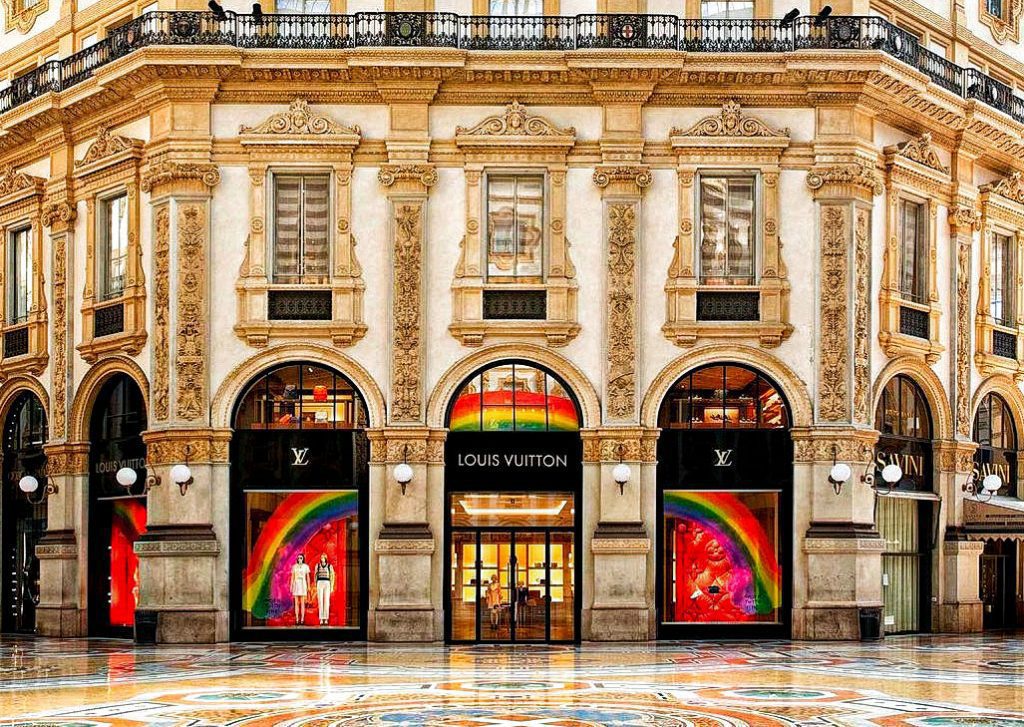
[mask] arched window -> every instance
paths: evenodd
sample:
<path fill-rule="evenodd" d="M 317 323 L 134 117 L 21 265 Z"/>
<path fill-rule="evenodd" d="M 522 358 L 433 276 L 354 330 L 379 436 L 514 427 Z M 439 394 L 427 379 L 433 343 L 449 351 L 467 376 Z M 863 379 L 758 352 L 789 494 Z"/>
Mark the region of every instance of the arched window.
<path fill-rule="evenodd" d="M 779 429 L 789 427 L 789 417 L 786 403 L 775 385 L 756 371 L 745 366 L 716 364 L 703 367 L 683 376 L 668 392 L 659 413 L 659 426 L 663 429 Z"/>
<path fill-rule="evenodd" d="M 367 427 L 366 409 L 361 396 L 348 379 L 330 369 L 312 364 L 286 364 L 265 372 L 254 381 L 241 399 L 234 418 L 235 430 L 254 429 L 358 429 Z"/>
<path fill-rule="evenodd" d="M 19 395 L 10 408 L 5 425 L 3 447 L 4 455 L 24 456 L 37 451 L 42 456 L 42 447 L 46 440 L 46 414 L 36 394 L 26 391 Z"/>
<path fill-rule="evenodd" d="M 974 420 L 973 439 L 979 445 L 975 455 L 975 475 L 982 478 L 989 474 L 997 474 L 1005 485 L 998 494 L 1013 496 L 1017 496 L 1017 460 L 1018 438 L 1013 416 L 1007 402 L 997 393 L 989 393 L 981 401 Z"/>
<path fill-rule="evenodd" d="M 448 425 L 452 432 L 479 431 L 578 431 L 580 418 L 577 403 L 564 382 L 553 374 L 537 366 L 523 363 L 508 362 L 495 365 L 475 373 L 462 385 L 449 410 Z"/>
<path fill-rule="evenodd" d="M 898 437 L 911 439 L 930 440 L 932 436 L 930 409 L 919 386 L 909 378 L 903 375 L 897 375 L 887 383 L 877 406 L 875 417 L 875 427 L 883 437 Z"/>

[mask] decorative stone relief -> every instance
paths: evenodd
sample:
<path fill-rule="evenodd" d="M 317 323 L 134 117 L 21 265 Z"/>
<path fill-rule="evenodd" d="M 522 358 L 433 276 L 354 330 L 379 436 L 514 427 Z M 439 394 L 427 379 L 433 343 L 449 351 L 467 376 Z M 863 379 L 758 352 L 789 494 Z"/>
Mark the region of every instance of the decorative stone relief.
<path fill-rule="evenodd" d="M 820 344 L 818 414 L 821 421 L 845 421 L 849 415 L 848 386 L 849 367 L 847 305 L 847 242 L 849 238 L 849 208 L 841 205 L 823 205 L 821 211 L 821 255 Z"/>
<path fill-rule="evenodd" d="M 609 419 L 633 420 L 636 412 L 636 264 L 637 203 L 613 203 L 608 205 L 608 295 L 607 299 L 608 363 L 607 405 Z"/>
<path fill-rule="evenodd" d="M 102 128 L 96 139 L 87 149 L 82 159 L 75 162 L 76 171 L 86 168 L 111 157 L 141 149 L 142 141 L 124 136 L 112 134 L 108 128 Z"/>
<path fill-rule="evenodd" d="M 207 217 L 205 204 L 189 202 L 180 205 L 178 217 L 178 271 L 176 349 L 175 354 L 176 376 L 176 416 L 189 422 L 201 419 L 207 411 L 207 387 L 205 366 L 208 354 L 207 345 L 206 279 Z"/>
<path fill-rule="evenodd" d="M 950 172 L 949 166 L 944 164 L 935 149 L 930 133 L 924 133 L 920 137 L 900 143 L 895 146 L 895 154 L 945 174 Z"/>
<path fill-rule="evenodd" d="M 858 206 L 855 210 L 855 222 L 854 233 L 855 251 L 854 342 L 854 394 L 853 401 L 855 422 L 872 424 L 871 397 L 871 375 L 870 296 L 871 270 L 871 210 Z"/>
<path fill-rule="evenodd" d="M 1005 178 L 997 182 L 981 186 L 978 190 L 983 193 L 987 192 L 1000 195 L 1009 200 L 1024 205 L 1024 172 L 1016 171 Z"/>
<path fill-rule="evenodd" d="M 425 188 L 432 187 L 438 180 L 436 169 L 433 165 L 409 164 L 390 164 L 382 167 L 378 173 L 378 181 L 385 187 L 391 187 L 397 183 L 405 181 L 417 182 Z"/>
<path fill-rule="evenodd" d="M 979 18 L 982 24 L 989 28 L 996 43 L 1001 44 L 1019 42 L 1021 19 L 1024 15 L 1024 0 L 1004 0 L 1004 16 L 998 16 L 989 12 L 989 6 L 986 0 L 979 0 Z"/>
<path fill-rule="evenodd" d="M 845 187 L 864 188 L 876 197 L 884 192 L 884 186 L 876 171 L 865 163 L 853 162 L 834 165 L 821 165 L 813 167 L 807 177 L 807 185 L 813 191 L 817 192 L 831 185 L 839 185 Z"/>
<path fill-rule="evenodd" d="M 526 110 L 517 100 L 506 106 L 504 113 L 486 118 L 474 126 L 469 128 L 458 126 L 456 130 L 456 135 L 477 136 L 575 136 L 575 129 L 571 127 L 560 129 L 543 117 L 529 114 Z"/>
<path fill-rule="evenodd" d="M 957 292 L 956 307 L 956 349 L 955 372 L 956 377 L 955 428 L 957 435 L 966 439 L 971 437 L 971 402 L 970 389 L 971 381 L 970 288 L 972 235 L 962 236 L 954 235 L 956 250 L 956 288 Z"/>
<path fill-rule="evenodd" d="M 166 421 L 169 415 L 170 336 L 170 209 L 168 203 L 162 203 L 154 209 L 154 241 L 153 245 L 154 265 L 154 325 L 153 378 L 152 393 L 154 418 L 158 421 Z"/>
<path fill-rule="evenodd" d="M 301 98 L 297 98 L 291 102 L 287 111 L 274 114 L 255 127 L 241 126 L 239 131 L 240 135 L 303 135 L 307 136 L 338 135 L 360 135 L 359 126 L 346 126 L 335 121 L 322 114 L 318 114 L 309 110 L 307 101 Z"/>
<path fill-rule="evenodd" d="M 217 166 L 213 164 L 203 163 L 180 162 L 163 159 L 159 159 L 149 163 L 148 167 L 142 178 L 142 192 L 155 194 L 161 186 L 182 182 L 186 183 L 193 182 L 193 189 L 212 188 L 219 184 L 220 176 Z"/>
<path fill-rule="evenodd" d="M 38 0 L 33 4 L 26 6 L 22 0 L 2 0 L 5 20 L 3 32 L 7 33 L 16 30 L 23 34 L 27 34 L 33 27 L 37 18 L 47 11 L 49 5 L 48 0 Z"/>
<path fill-rule="evenodd" d="M 63 199 L 44 206 L 42 220 L 43 225 L 51 228 L 53 316 L 53 368 L 51 373 L 52 391 L 52 409 L 49 424 L 51 438 L 60 441 L 67 437 L 67 398 L 68 322 L 67 246 L 70 229 L 77 215 L 74 205 Z"/>
<path fill-rule="evenodd" d="M 391 422 L 417 422 L 421 419 L 422 401 L 422 353 L 421 338 L 422 316 L 421 303 L 422 287 L 422 203 L 404 201 L 394 203 L 394 229 L 393 273 L 392 390 Z"/>
<path fill-rule="evenodd" d="M 771 127 L 759 119 L 744 115 L 738 102 L 731 100 L 724 104 L 720 114 L 704 118 L 685 130 L 673 129 L 670 136 L 711 137 L 780 138 L 788 138 L 790 134 L 789 129 L 778 130 Z"/>

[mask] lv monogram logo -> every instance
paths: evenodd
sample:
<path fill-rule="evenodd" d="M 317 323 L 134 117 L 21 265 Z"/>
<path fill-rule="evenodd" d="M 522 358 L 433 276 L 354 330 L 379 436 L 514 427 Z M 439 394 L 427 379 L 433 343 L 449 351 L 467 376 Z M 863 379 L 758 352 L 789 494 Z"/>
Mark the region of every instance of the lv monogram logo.
<path fill-rule="evenodd" d="M 309 463 L 308 456 L 309 448 L 291 448 L 292 455 L 293 459 L 292 464 L 294 466 L 307 466 Z"/>
<path fill-rule="evenodd" d="M 733 449 L 714 449 L 715 454 L 717 459 L 714 465 L 716 467 L 725 467 L 732 466 L 733 463 L 732 458 Z"/>

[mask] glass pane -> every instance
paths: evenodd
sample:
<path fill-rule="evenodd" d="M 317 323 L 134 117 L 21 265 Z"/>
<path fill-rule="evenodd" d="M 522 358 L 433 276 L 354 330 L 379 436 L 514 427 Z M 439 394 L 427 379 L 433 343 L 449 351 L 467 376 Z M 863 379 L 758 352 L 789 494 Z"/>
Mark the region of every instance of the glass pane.
<path fill-rule="evenodd" d="M 451 493 L 450 498 L 451 523 L 453 527 L 572 527 L 574 523 L 574 499 L 572 493 L 528 493 L 524 492 L 496 493 Z"/>
<path fill-rule="evenodd" d="M 999 401 L 995 400 L 991 409 L 991 442 L 993 446 L 1003 448 L 1005 447 L 1004 439 L 1003 410 Z"/>
<path fill-rule="evenodd" d="M 521 365 L 516 365 L 516 376 L 518 384 L 514 404 L 515 427 L 516 431 L 547 431 L 547 408 L 546 377 L 544 372 L 533 367 Z"/>
<path fill-rule="evenodd" d="M 488 201 L 488 278 L 499 278 L 515 275 L 515 178 L 497 177 L 488 177 L 487 187 Z"/>
<path fill-rule="evenodd" d="M 482 596 L 480 602 L 487 619 L 481 618 L 481 641 L 511 641 L 511 607 L 515 580 L 514 565 L 512 554 L 511 532 L 482 532 L 480 536 L 481 542 L 480 552 L 481 566 L 480 571 Z"/>
<path fill-rule="evenodd" d="M 353 412 L 345 412 L 345 401 L 337 407 L 334 400 L 335 384 L 335 376 L 331 371 L 317 367 L 305 366 L 302 372 L 301 405 L 301 427 L 306 428 L 333 428 L 336 420 L 351 421 Z"/>
<path fill-rule="evenodd" d="M 884 497 L 878 499 L 877 524 L 880 535 L 885 542 L 885 550 L 882 560 L 883 577 L 884 627 L 886 633 L 898 633 L 918 630 L 919 624 L 920 596 L 920 571 L 918 502 L 908 499 Z"/>
<path fill-rule="evenodd" d="M 991 314 L 996 322 L 1005 326 L 1015 326 L 1014 269 L 1015 265 L 1013 257 L 1013 240 L 1007 235 L 994 235 L 993 239 L 992 262 L 992 291 Z"/>
<path fill-rule="evenodd" d="M 295 365 L 280 368 L 267 375 L 267 386 L 268 428 L 275 429 L 297 429 L 300 425 L 300 366 Z"/>
<path fill-rule="evenodd" d="M 701 176 L 701 219 L 702 231 L 701 254 L 701 284 L 716 285 L 728 284 L 749 285 L 754 283 L 755 239 L 753 232 L 755 177 L 723 177 Z"/>
<path fill-rule="evenodd" d="M 32 270 L 31 232 L 29 227 L 13 232 L 10 239 L 11 247 L 11 278 L 10 309 L 8 320 L 13 323 L 23 321 L 27 318 L 31 309 L 33 289 Z"/>
<path fill-rule="evenodd" d="M 543 238 L 544 178 L 540 176 L 502 176 L 488 178 L 488 278 L 494 282 L 512 278 L 517 282 L 541 282 L 543 275 Z"/>
<path fill-rule="evenodd" d="M 925 302 L 925 267 L 927 263 L 926 247 L 927 241 L 925 224 L 927 217 L 923 204 L 904 200 L 901 204 L 901 270 L 900 286 L 901 294 L 909 300 L 921 303 Z"/>
<path fill-rule="evenodd" d="M 481 427 L 481 397 L 480 376 L 474 376 L 469 382 L 465 384 L 456 397 L 451 409 L 449 417 L 449 430 L 454 431 L 479 431 Z"/>
<path fill-rule="evenodd" d="M 543 4 L 542 0 L 490 0 L 489 5 L 489 13 L 493 16 L 506 16 L 535 17 L 543 15 Z"/>
<path fill-rule="evenodd" d="M 786 405 L 778 391 L 764 379 L 760 378 L 760 425 L 765 428 L 783 428 L 788 427 L 788 417 Z"/>
<path fill-rule="evenodd" d="M 552 562 L 549 574 L 545 533 L 515 532 L 516 567 L 516 581 L 514 590 L 513 613 L 516 629 L 516 641 L 543 641 L 546 637 L 547 603 L 549 589 L 563 599 L 564 588 L 561 586 L 563 571 Z M 563 548 L 559 545 L 560 555 Z"/>
<path fill-rule="evenodd" d="M 302 249 L 302 281 L 308 283 L 322 283 L 327 281 L 329 274 L 329 225 L 330 221 L 329 198 L 329 175 L 305 175 L 303 180 Z"/>
<path fill-rule="evenodd" d="M 130 627 L 134 625 L 135 611 L 138 606 L 139 594 L 139 577 L 138 558 L 134 551 L 134 544 L 146 531 L 146 498 L 123 498 L 110 501 L 112 511 L 109 550 L 110 577 L 109 586 L 109 620 L 111 626 Z"/>
<path fill-rule="evenodd" d="M 729 216 L 728 223 L 729 245 L 728 257 L 729 263 L 728 275 L 732 281 L 741 284 L 753 284 L 754 258 L 752 229 L 754 217 L 754 178 L 735 178 L 729 179 Z"/>
<path fill-rule="evenodd" d="M 738 367 L 728 366 L 725 370 L 725 392 L 724 425 L 728 428 L 753 428 L 757 426 L 758 391 L 758 375 L 748 369 Z"/>
<path fill-rule="evenodd" d="M 779 623 L 782 600 L 782 573 L 780 565 L 779 493 L 762 491 L 728 492 L 671 490 L 664 493 L 665 592 L 664 619 L 673 623 L 731 623 L 742 622 Z"/>
<path fill-rule="evenodd" d="M 102 217 L 104 224 L 103 234 L 105 238 L 106 248 L 103 252 L 103 276 L 101 292 L 104 298 L 111 298 L 119 295 L 124 291 L 128 245 L 128 207 L 126 195 L 121 195 L 104 201 Z"/>
<path fill-rule="evenodd" d="M 359 581 L 360 577 L 358 517 L 358 497 L 356 491 L 278 492 L 250 492 L 245 492 L 245 555 L 242 590 L 243 627 L 292 627 L 299 626 L 326 628 L 358 627 L 360 615 Z"/>
<path fill-rule="evenodd" d="M 551 532 L 550 537 L 549 574 L 550 592 L 550 638 L 554 641 L 568 641 L 573 639 L 575 634 L 575 556 L 572 533 L 564 532 Z"/>
<path fill-rule="evenodd" d="M 296 283 L 300 274 L 300 232 L 301 210 L 301 177 L 294 176 L 274 175 L 275 238 L 274 243 L 274 281 L 280 283 Z"/>
<path fill-rule="evenodd" d="M 287 428 L 361 428 L 367 425 L 365 409 L 357 392 L 344 377 L 322 367 L 310 365 L 292 365 L 273 370 L 256 380 L 242 398 L 236 412 L 234 427 L 240 429 Z"/>
<path fill-rule="evenodd" d="M 727 180 L 723 178 L 701 177 L 701 222 L 702 226 L 701 257 L 701 284 L 724 283 L 727 270 Z"/>
<path fill-rule="evenodd" d="M 693 417 L 692 408 L 690 402 L 691 378 L 688 374 L 675 383 L 665 399 L 659 413 L 659 428 L 689 428 Z"/>
<path fill-rule="evenodd" d="M 517 278 L 526 278 L 541 279 L 543 268 L 543 177 L 519 177 L 517 182 L 516 229 L 517 234 L 516 273 Z"/>
<path fill-rule="evenodd" d="M 993 444 L 990 406 L 992 399 L 991 395 L 983 398 L 976 414 L 974 425 L 974 441 L 979 444 L 989 446 Z"/>
<path fill-rule="evenodd" d="M 1017 450 L 1017 439 L 1016 428 L 1012 414 L 1007 403 L 1000 396 L 992 395 L 995 400 L 999 403 L 999 407 L 1002 413 L 1003 433 L 1002 446 L 1007 449 Z"/>
<path fill-rule="evenodd" d="M 701 4 L 701 19 L 749 19 L 754 17 L 754 0 L 703 0 Z"/>
<path fill-rule="evenodd" d="M 724 366 L 711 366 L 697 371 L 691 375 L 693 416 L 691 425 L 695 428 L 723 428 L 725 420 L 725 415 L 723 403 L 724 389 Z"/>
<path fill-rule="evenodd" d="M 552 376 L 546 374 L 545 379 L 547 390 L 547 407 L 548 427 L 550 431 L 577 431 L 580 425 L 575 401 L 564 385 Z"/>
<path fill-rule="evenodd" d="M 451 536 L 451 617 L 452 639 L 468 641 L 476 640 L 477 607 L 482 595 L 477 569 L 476 546 L 476 531 L 468 533 L 462 532 L 453 532 Z"/>
<path fill-rule="evenodd" d="M 510 431 L 514 429 L 514 421 L 513 406 L 514 390 L 517 386 L 516 369 L 515 365 L 500 365 L 483 372 L 481 376 L 482 381 L 483 431 Z"/>

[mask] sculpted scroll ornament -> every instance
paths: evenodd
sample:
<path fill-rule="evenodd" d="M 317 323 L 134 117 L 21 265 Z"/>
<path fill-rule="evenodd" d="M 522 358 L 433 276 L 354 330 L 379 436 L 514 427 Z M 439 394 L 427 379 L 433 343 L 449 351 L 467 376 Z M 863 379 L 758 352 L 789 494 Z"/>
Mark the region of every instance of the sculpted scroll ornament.
<path fill-rule="evenodd" d="M 573 127 L 561 129 L 542 117 L 529 114 L 525 108 L 517 100 L 506 106 L 505 113 L 489 117 L 470 128 L 458 126 L 456 130 L 456 135 L 475 136 L 572 136 L 576 133 Z"/>
<path fill-rule="evenodd" d="M 856 219 L 855 230 L 855 267 L 856 273 L 854 335 L 854 414 L 858 422 L 867 423 L 871 421 L 870 400 L 871 379 L 870 372 L 870 315 L 869 294 L 871 275 L 870 211 L 859 207 L 855 212 Z"/>
<path fill-rule="evenodd" d="M 310 111 L 307 100 L 297 97 L 291 103 L 287 111 L 274 114 L 255 127 L 240 126 L 239 134 L 266 135 L 360 135 L 359 126 L 347 126 L 336 122 L 324 115 Z"/>
<path fill-rule="evenodd" d="M 956 387 L 955 422 L 957 434 L 966 438 L 971 436 L 971 407 L 970 392 L 971 370 L 970 293 L 970 271 L 971 241 L 969 237 L 967 241 L 957 241 L 957 261 L 956 282 L 957 286 L 956 311 L 957 320 L 956 333 Z"/>
<path fill-rule="evenodd" d="M 430 165 L 408 164 L 383 165 L 378 174 L 378 181 L 385 187 L 390 187 L 400 181 L 417 181 L 426 188 L 432 187 L 438 180 L 435 166 Z"/>
<path fill-rule="evenodd" d="M 732 100 L 724 104 L 720 114 L 704 118 L 686 130 L 675 128 L 670 132 L 670 136 L 709 137 L 781 138 L 790 137 L 789 129 L 774 129 L 759 119 L 744 115 L 738 102 Z"/>
<path fill-rule="evenodd" d="M 896 145 L 896 154 L 945 174 L 950 172 L 949 167 L 942 162 L 934 147 L 930 133 L 924 133 L 919 137 Z"/>
<path fill-rule="evenodd" d="M 142 141 L 123 136 L 113 134 L 105 127 L 100 130 L 98 137 L 88 148 L 82 159 L 75 162 L 75 168 L 79 169 L 120 153 L 142 148 Z"/>
<path fill-rule="evenodd" d="M 41 218 L 43 226 L 48 227 L 53 227 L 59 224 L 64 225 L 70 225 L 77 217 L 77 210 L 74 204 L 67 201 L 61 201 L 57 202 L 48 202 L 43 208 Z"/>
<path fill-rule="evenodd" d="M 54 322 L 53 341 L 54 351 L 52 376 L 53 408 L 50 424 L 52 439 L 61 440 L 66 436 L 67 386 L 67 356 L 68 352 L 67 331 L 68 326 L 67 305 L 67 235 L 62 233 L 51 237 L 53 248 L 53 308 Z"/>
<path fill-rule="evenodd" d="M 205 207 L 200 204 L 187 204 L 180 209 L 178 221 L 179 267 L 177 301 L 177 344 L 176 348 L 177 392 L 176 413 L 179 418 L 190 421 L 199 420 L 206 411 L 207 384 L 205 378 L 207 318 L 205 307 L 206 285 L 206 248 L 207 224 Z"/>
<path fill-rule="evenodd" d="M 1011 201 L 1024 205 L 1024 172 L 1017 171 L 998 182 L 984 185 L 978 189 L 983 193 L 988 192 L 998 194 Z"/>
<path fill-rule="evenodd" d="M 156 186 L 182 180 L 186 181 L 191 180 L 199 181 L 206 186 L 211 188 L 219 184 L 220 176 L 217 166 L 212 164 L 176 162 L 165 160 L 151 162 L 143 176 L 141 186 L 143 192 L 150 193 Z"/>
<path fill-rule="evenodd" d="M 822 242 L 821 261 L 822 281 L 820 311 L 819 417 L 825 421 L 841 421 L 846 418 L 848 410 L 848 390 L 847 385 L 848 367 L 847 306 L 847 265 L 846 248 L 849 225 L 847 208 L 836 205 L 830 205 L 822 208 Z"/>
<path fill-rule="evenodd" d="M 161 204 L 155 212 L 154 267 L 155 271 L 154 288 L 154 355 L 153 400 L 154 418 L 159 421 L 167 420 L 169 413 L 169 378 L 170 334 L 169 330 L 170 282 L 169 256 L 170 252 L 170 212 L 168 204 Z"/>
<path fill-rule="evenodd" d="M 392 383 L 392 422 L 415 422 L 419 420 L 422 406 L 421 373 L 421 328 L 422 204 L 400 203 L 395 206 L 395 231 L 393 269 L 394 291 Z"/>
<path fill-rule="evenodd" d="M 609 204 L 608 261 L 608 297 L 607 302 L 609 363 L 608 408 L 610 417 L 616 419 L 632 419 L 635 413 L 636 401 L 635 381 L 636 349 L 636 285 L 634 272 L 636 256 L 636 204 Z"/>
<path fill-rule="evenodd" d="M 807 180 L 808 187 L 814 191 L 818 191 L 828 184 L 836 184 L 862 187 L 868 190 L 875 196 L 881 195 L 884 190 L 884 185 L 875 170 L 865 164 L 855 162 L 840 165 L 815 167 L 808 173 Z"/>
<path fill-rule="evenodd" d="M 607 188 L 611 184 L 615 182 L 632 182 L 638 189 L 643 190 L 652 184 L 653 178 L 649 168 L 641 166 L 627 166 L 620 166 L 596 167 L 593 177 L 594 183 L 601 189 Z"/>
<path fill-rule="evenodd" d="M 9 165 L 0 168 L 0 198 L 5 197 L 16 192 L 28 189 L 33 189 L 43 182 L 43 180 L 29 175 L 22 172 L 17 172 Z"/>

